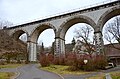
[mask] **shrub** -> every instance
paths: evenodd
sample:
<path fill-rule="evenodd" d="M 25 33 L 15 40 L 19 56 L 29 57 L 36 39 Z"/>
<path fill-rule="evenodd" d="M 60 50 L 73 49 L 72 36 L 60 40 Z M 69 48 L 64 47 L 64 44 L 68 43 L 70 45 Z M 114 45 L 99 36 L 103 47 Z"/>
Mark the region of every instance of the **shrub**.
<path fill-rule="evenodd" d="M 59 65 L 65 65 L 65 58 L 64 57 L 60 57 L 59 60 Z"/>
<path fill-rule="evenodd" d="M 71 66 L 72 65 L 76 65 L 77 59 L 77 58 L 75 53 L 69 53 L 68 55 L 67 53 L 65 60 L 65 64 Z"/>
<path fill-rule="evenodd" d="M 77 67 L 82 70 L 83 70 L 84 65 L 84 61 L 83 63 L 84 59 L 80 58 L 82 59 L 78 59 L 77 62 L 78 63 Z"/>
<path fill-rule="evenodd" d="M 66 64 L 70 66 L 69 70 L 73 70 L 71 71 L 75 70 L 79 70 L 92 71 L 99 69 L 104 69 L 107 64 L 107 61 L 105 57 L 101 55 L 94 56 L 93 55 L 91 59 L 89 55 L 84 55 L 78 56 L 79 54 L 78 55 L 74 53 L 71 54 L 68 54 L 66 60 Z M 85 65 L 84 60 L 85 59 L 89 60 L 88 61 Z"/>
<path fill-rule="evenodd" d="M 94 64 L 97 69 L 104 69 L 105 67 L 106 65 L 107 67 L 107 60 L 105 56 L 101 55 L 97 55 L 94 60 Z"/>
<path fill-rule="evenodd" d="M 47 54 L 47 55 L 42 53 L 40 56 L 40 63 L 42 67 L 49 66 L 50 64 L 61 65 L 67 65 L 71 67 L 67 68 L 72 71 L 78 70 L 93 71 L 99 69 L 104 69 L 107 64 L 107 61 L 105 57 L 106 56 L 100 55 L 95 56 L 95 55 L 90 57 L 89 55 L 82 55 L 74 53 L 70 53 L 66 54 L 66 57 L 63 56 L 65 55 L 62 55 L 58 57 L 53 57 L 55 56 L 51 54 Z M 88 61 L 85 65 L 84 60 L 88 60 Z"/>
<path fill-rule="evenodd" d="M 45 67 L 50 65 L 50 61 L 49 63 L 48 58 L 46 55 L 47 54 L 42 54 L 44 53 L 40 54 L 40 60 L 39 60 L 42 67 Z"/>
<path fill-rule="evenodd" d="M 59 65 L 59 58 L 58 57 L 54 58 L 53 63 L 53 64 L 58 65 Z"/>
<path fill-rule="evenodd" d="M 83 66 L 83 70 L 88 71 L 92 71 L 96 70 L 94 63 L 93 65 L 94 61 L 95 60 L 88 60 L 88 63 L 84 64 Z"/>
<path fill-rule="evenodd" d="M 65 64 L 71 66 L 67 69 L 72 71 L 79 70 L 83 67 L 83 63 L 82 59 L 79 59 L 79 55 L 78 57 L 76 53 L 71 53 L 67 54 L 65 62 L 67 63 Z"/>
<path fill-rule="evenodd" d="M 6 63 L 6 61 L 1 59 L 0 61 L 0 65 L 5 65 Z"/>
<path fill-rule="evenodd" d="M 60 55 L 59 57 L 54 57 L 53 64 L 58 65 L 65 65 L 65 59 L 64 55 Z"/>
<path fill-rule="evenodd" d="M 46 56 L 48 61 L 49 61 L 50 64 L 52 64 L 54 59 L 54 55 L 53 54 L 49 54 Z"/>

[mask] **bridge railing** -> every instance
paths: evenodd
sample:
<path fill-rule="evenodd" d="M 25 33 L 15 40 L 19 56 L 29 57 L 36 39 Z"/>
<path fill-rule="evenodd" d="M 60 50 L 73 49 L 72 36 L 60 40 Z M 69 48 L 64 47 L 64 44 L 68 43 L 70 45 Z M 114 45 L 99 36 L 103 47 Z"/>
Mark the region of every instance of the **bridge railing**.
<path fill-rule="evenodd" d="M 57 13 L 50 15 L 45 16 L 32 20 L 24 22 L 23 24 L 32 22 L 44 19 L 56 16 L 62 15 L 73 12 L 86 9 L 89 8 L 102 5 L 109 3 L 115 2 L 116 1 L 120 1 L 118 0 L 107 0 L 105 1 L 104 1 L 97 3 L 86 6 L 85 6 L 78 8 L 73 9 L 66 11 Z M 19 24 L 15 25 L 12 27 L 19 25 L 20 25 L 22 24 Z"/>
<path fill-rule="evenodd" d="M 78 8 L 73 9 L 66 11 L 54 14 L 42 17 L 40 18 L 43 19 L 47 18 L 61 15 L 73 12 L 77 11 L 82 10 L 93 7 L 106 4 L 109 3 L 115 2 L 116 1 L 120 1 L 118 0 L 108 0 L 104 1 L 97 3 L 86 6 L 85 6 Z"/>

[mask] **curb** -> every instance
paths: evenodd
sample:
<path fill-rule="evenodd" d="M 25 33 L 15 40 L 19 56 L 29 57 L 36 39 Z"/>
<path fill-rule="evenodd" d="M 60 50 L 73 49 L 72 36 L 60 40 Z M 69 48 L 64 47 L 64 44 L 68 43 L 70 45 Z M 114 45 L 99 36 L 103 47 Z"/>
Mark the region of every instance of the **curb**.
<path fill-rule="evenodd" d="M 17 66 L 16 71 L 17 71 L 14 76 L 13 76 L 9 79 L 17 79 L 17 77 L 21 74 L 18 69 L 19 68 L 22 66 L 18 67 Z M 59 76 L 61 79 L 65 79 L 64 78 L 62 75 L 52 72 L 46 70 L 40 69 L 43 71 L 47 72 L 52 73 Z M 38 66 L 37 69 L 39 69 Z"/>
<path fill-rule="evenodd" d="M 46 70 L 40 69 L 42 70 L 46 72 L 49 72 L 57 75 L 63 79 L 65 78 L 61 75 L 53 72 L 51 72 Z M 37 64 L 37 69 L 39 69 L 38 67 L 41 65 Z"/>
<path fill-rule="evenodd" d="M 18 69 L 20 67 L 16 68 L 16 72 L 17 71 L 14 76 L 13 76 L 9 79 L 15 79 L 20 75 L 20 71 L 19 73 Z"/>
<path fill-rule="evenodd" d="M 56 75 L 57 75 L 63 79 L 65 78 L 61 75 L 53 72 L 51 72 L 46 70 L 40 69 L 43 71 L 55 74 Z"/>
<path fill-rule="evenodd" d="M 53 74 L 56 74 L 62 78 L 63 79 L 65 78 L 61 75 L 56 73 Z"/>
<path fill-rule="evenodd" d="M 59 76 L 60 78 L 64 79 L 64 77 L 62 75 L 52 72 L 46 70 L 40 69 L 43 71 L 47 72 L 52 73 Z M 39 69 L 38 66 L 37 69 Z"/>
<path fill-rule="evenodd" d="M 108 73 L 105 74 L 105 79 L 112 79 L 110 74 Z"/>

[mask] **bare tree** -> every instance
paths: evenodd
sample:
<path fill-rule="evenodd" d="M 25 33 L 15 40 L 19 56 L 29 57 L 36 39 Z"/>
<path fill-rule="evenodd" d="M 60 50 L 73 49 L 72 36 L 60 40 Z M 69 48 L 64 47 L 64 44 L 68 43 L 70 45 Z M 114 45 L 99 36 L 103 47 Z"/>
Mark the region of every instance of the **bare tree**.
<path fill-rule="evenodd" d="M 11 22 L 0 19 L 0 29 L 3 29 L 5 27 L 9 27 L 13 25 L 13 23 L 11 23 Z"/>
<path fill-rule="evenodd" d="M 77 30 L 75 30 L 76 39 L 77 38 L 81 40 L 86 44 L 84 44 L 85 46 L 87 51 L 85 52 L 88 52 L 90 56 L 93 54 L 94 48 L 94 43 L 93 36 L 92 35 L 94 30 L 92 29 L 93 28 L 87 25 L 81 27 Z"/>
<path fill-rule="evenodd" d="M 105 34 L 104 38 L 115 48 L 119 50 L 120 50 L 120 48 L 114 45 L 115 41 L 116 42 L 120 45 L 120 17 L 118 16 L 116 17 L 112 20 L 112 21 L 107 24 L 105 30 L 104 34 Z"/>

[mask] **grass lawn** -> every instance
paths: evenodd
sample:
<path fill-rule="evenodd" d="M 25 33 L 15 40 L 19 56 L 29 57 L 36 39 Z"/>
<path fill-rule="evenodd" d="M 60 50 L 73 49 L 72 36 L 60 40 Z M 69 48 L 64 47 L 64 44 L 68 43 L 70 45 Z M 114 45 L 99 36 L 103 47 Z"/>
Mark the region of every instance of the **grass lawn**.
<path fill-rule="evenodd" d="M 120 71 L 115 71 L 117 72 L 112 72 L 110 73 L 112 78 L 113 79 L 120 79 Z"/>
<path fill-rule="evenodd" d="M 86 79 L 105 79 L 105 74 L 103 73 L 104 74 L 99 74 L 95 76 L 88 78 Z"/>
<path fill-rule="evenodd" d="M 52 72 L 63 75 L 68 74 L 78 75 L 83 74 L 87 74 L 92 72 L 79 71 L 69 71 L 68 68 L 69 66 L 55 65 L 51 65 L 48 67 L 40 67 L 40 69 L 46 70 Z"/>
<path fill-rule="evenodd" d="M 8 64 L 4 65 L 0 65 L 0 68 L 14 68 L 24 65 L 22 64 Z"/>
<path fill-rule="evenodd" d="M 113 79 L 120 79 L 120 72 L 118 71 L 114 71 L 116 72 L 110 72 L 110 74 L 112 78 Z M 100 74 L 86 79 L 105 79 L 105 73 Z"/>
<path fill-rule="evenodd" d="M 14 74 L 15 76 L 15 73 L 9 72 L 0 72 L 0 79 L 10 79 L 10 76 L 11 78 Z M 14 68 L 24 65 L 22 64 L 8 64 L 4 65 L 0 65 L 0 68 Z"/>
<path fill-rule="evenodd" d="M 10 77 L 14 75 L 14 73 L 4 72 L 0 72 L 0 79 L 10 79 Z"/>

